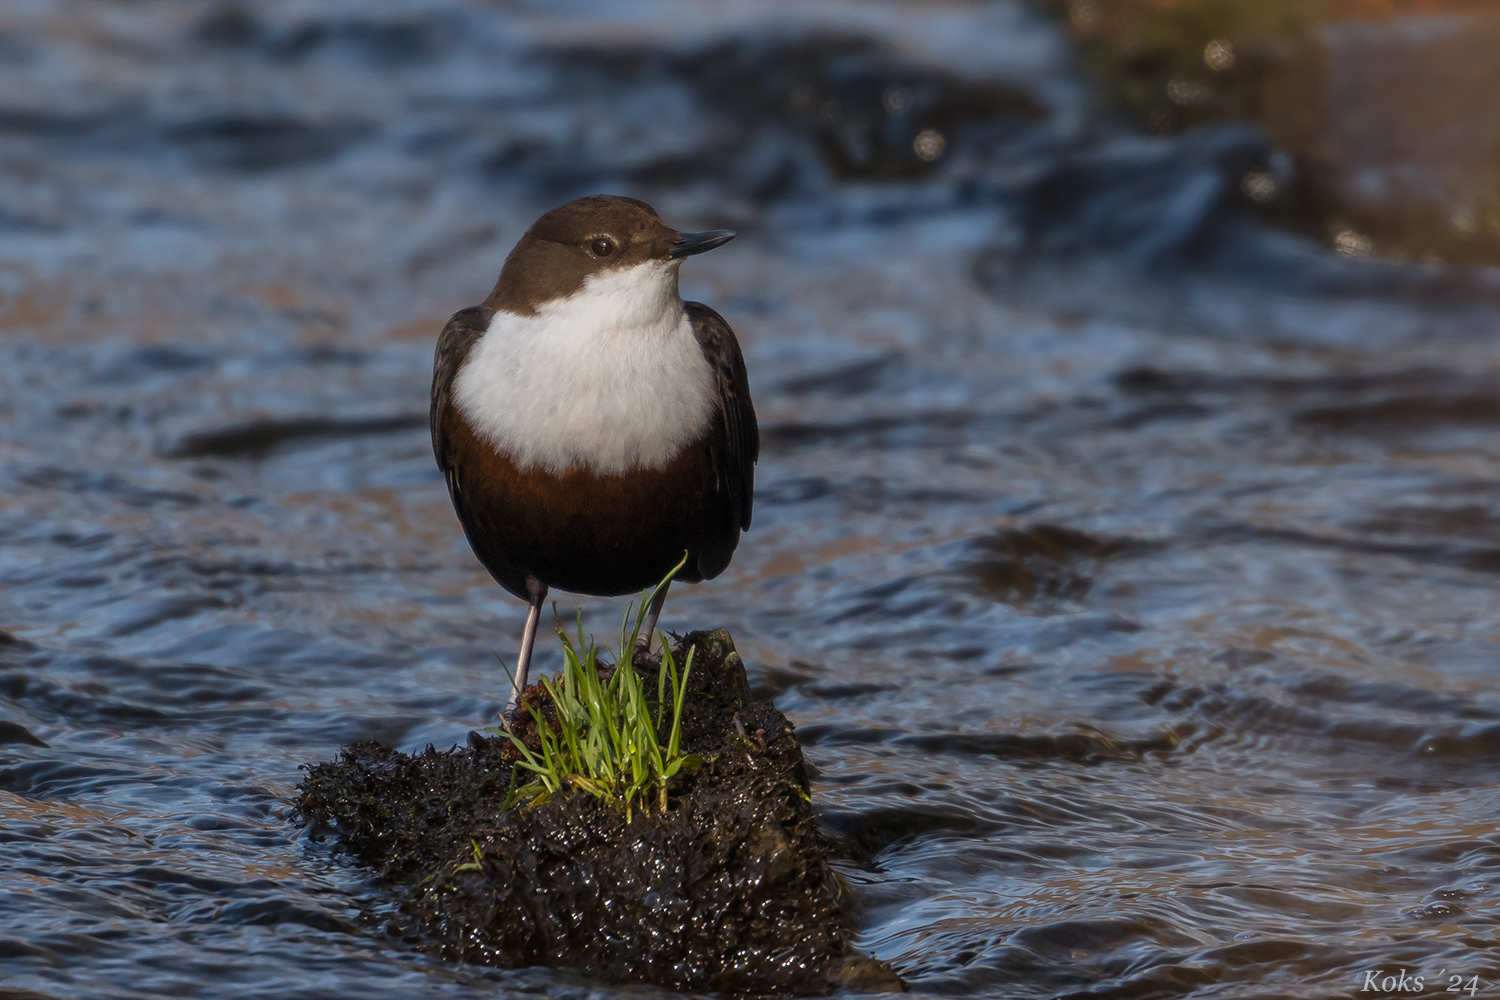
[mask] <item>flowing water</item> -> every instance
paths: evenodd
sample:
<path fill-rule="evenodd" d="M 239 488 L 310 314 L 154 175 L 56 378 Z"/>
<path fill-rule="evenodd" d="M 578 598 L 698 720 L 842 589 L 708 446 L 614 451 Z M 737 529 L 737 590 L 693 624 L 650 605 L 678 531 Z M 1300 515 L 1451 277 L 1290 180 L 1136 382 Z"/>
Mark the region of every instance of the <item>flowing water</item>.
<path fill-rule="evenodd" d="M 524 610 L 491 583 L 467 550 L 429 452 L 425 413 L 432 342 L 448 313 L 483 299 L 507 251 L 534 215 L 572 196 L 606 189 L 647 198 L 678 228 L 736 227 L 741 239 L 685 266 L 683 292 L 721 310 L 743 340 L 764 437 L 754 526 L 721 579 L 673 591 L 665 627 L 729 626 L 757 684 L 793 719 L 820 774 L 815 788 L 830 832 L 849 838 L 864 950 L 897 965 L 917 994 L 1022 997 L 1322 997 L 1377 993 L 1402 970 L 1427 993 L 1500 991 L 1500 702 L 1494 683 L 1500 640 L 1500 369 L 1494 273 L 1349 260 L 1266 226 L 1238 193 L 1243 174 L 1271 162 L 1258 134 L 1226 126 L 1174 139 L 1143 139 L 1099 113 L 1058 29 L 1017 3 L 751 2 L 536 3 L 259 0 L 236 9 L 180 0 L 9 0 L 0 11 L 0 837 L 0 998 L 388 998 L 619 994 L 572 973 L 445 966 L 382 937 L 380 887 L 289 815 L 300 767 L 357 738 L 446 747 L 493 717 L 507 686 L 491 652 L 513 657 Z M 586 621 L 608 634 L 626 602 L 586 600 Z"/>

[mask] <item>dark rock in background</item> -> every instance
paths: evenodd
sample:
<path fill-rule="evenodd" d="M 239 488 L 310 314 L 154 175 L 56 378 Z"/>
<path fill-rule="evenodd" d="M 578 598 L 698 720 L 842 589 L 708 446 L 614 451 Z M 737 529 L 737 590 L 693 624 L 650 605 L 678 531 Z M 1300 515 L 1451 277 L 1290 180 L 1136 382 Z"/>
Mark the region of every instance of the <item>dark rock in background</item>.
<path fill-rule="evenodd" d="M 1482 1 L 1436 0 L 1414 8 L 1382 0 L 1341 0 L 1323 5 L 1284 0 L 1249 3 L 1203 0 L 1166 4 L 1129 0 L 1073 0 L 1045 4 L 1069 24 L 1109 102 L 1155 133 L 1175 133 L 1226 120 L 1256 122 L 1267 129 L 1285 159 L 1274 169 L 1260 169 L 1244 178 L 1243 194 L 1265 206 L 1281 225 L 1314 237 L 1347 256 L 1471 264 L 1500 264 L 1500 114 L 1493 97 L 1500 89 L 1500 64 L 1492 57 L 1500 40 L 1500 19 Z"/>
<path fill-rule="evenodd" d="M 1336 230 L 1369 233 L 1373 247 L 1346 236 L 1343 250 L 1362 255 L 1383 249 L 1465 263 L 1500 262 L 1500 80 L 1500 19 L 1492 15 L 1454 15 L 1328 25 L 1293 49 L 1266 74 L 1259 103 L 1262 118 L 1277 143 L 1294 154 L 1303 165 Z"/>

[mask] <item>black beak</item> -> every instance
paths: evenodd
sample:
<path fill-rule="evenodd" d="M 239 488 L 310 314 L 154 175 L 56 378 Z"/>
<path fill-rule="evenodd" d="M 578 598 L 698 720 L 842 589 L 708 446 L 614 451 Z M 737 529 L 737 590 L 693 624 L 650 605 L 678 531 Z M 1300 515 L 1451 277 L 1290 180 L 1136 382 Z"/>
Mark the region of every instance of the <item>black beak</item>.
<path fill-rule="evenodd" d="M 708 251 L 724 244 L 735 238 L 738 233 L 728 230 L 713 230 L 693 233 L 679 233 L 678 238 L 672 243 L 669 253 L 669 259 L 678 259 Z"/>

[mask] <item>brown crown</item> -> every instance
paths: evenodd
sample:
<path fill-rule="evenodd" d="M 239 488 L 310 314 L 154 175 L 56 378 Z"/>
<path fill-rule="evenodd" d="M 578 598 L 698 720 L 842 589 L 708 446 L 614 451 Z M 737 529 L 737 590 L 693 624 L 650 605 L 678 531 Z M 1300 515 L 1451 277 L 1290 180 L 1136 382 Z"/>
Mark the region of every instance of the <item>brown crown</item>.
<path fill-rule="evenodd" d="M 600 194 L 577 199 L 543 214 L 526 232 L 507 257 L 494 288 L 484 304 L 490 308 L 522 315 L 534 314 L 541 304 L 574 293 L 590 274 L 634 266 L 652 260 L 667 260 L 678 233 L 666 225 L 651 206 L 634 198 Z"/>

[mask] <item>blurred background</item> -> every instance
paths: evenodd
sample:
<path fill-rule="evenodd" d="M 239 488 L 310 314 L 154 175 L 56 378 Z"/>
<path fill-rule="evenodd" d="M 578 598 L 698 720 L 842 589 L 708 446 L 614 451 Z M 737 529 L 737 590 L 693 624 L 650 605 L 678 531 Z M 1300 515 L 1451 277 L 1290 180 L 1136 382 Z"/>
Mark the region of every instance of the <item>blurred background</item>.
<path fill-rule="evenodd" d="M 450 313 L 484 299 L 509 248 L 542 210 L 598 190 L 642 197 L 678 229 L 736 228 L 741 239 L 684 267 L 683 292 L 723 312 L 743 341 L 764 438 L 754 526 L 723 578 L 673 593 L 665 628 L 731 627 L 759 694 L 777 698 L 821 772 L 814 791 L 860 906 L 861 948 L 897 965 L 919 995 L 1318 998 L 1358 991 L 1371 971 L 1423 973 L 1429 991 L 1500 989 L 1496 572 L 1500 570 L 1500 101 L 1500 10 L 1482 0 L 974 0 L 417 1 L 7 0 L 0 10 L 0 882 L 0 997 L 460 997 L 621 993 L 570 973 L 449 967 L 384 934 L 382 890 L 289 814 L 299 767 L 360 738 L 445 748 L 494 718 L 524 616 L 469 554 L 430 454 L 425 420 L 433 339 Z M 627 603 L 557 597 L 604 636 Z"/>

